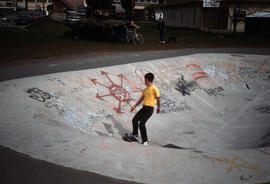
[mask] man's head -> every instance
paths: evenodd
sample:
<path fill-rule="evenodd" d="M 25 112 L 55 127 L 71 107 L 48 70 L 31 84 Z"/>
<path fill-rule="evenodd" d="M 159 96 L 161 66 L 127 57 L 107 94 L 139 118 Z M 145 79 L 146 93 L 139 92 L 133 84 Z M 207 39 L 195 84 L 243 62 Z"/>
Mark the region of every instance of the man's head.
<path fill-rule="evenodd" d="M 145 84 L 148 85 L 149 83 L 153 83 L 154 78 L 154 74 L 152 73 L 147 73 L 145 76 Z"/>

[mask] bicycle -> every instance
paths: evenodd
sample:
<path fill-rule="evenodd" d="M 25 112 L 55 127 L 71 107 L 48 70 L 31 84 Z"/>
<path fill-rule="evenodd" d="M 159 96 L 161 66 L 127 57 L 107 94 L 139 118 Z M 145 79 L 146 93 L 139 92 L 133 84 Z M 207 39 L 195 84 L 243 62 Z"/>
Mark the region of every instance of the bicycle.
<path fill-rule="evenodd" d="M 128 41 L 129 43 L 133 43 L 135 45 L 142 45 L 144 42 L 144 38 L 142 34 L 138 33 L 137 32 L 137 28 L 136 28 L 132 30 L 128 30 Z"/>

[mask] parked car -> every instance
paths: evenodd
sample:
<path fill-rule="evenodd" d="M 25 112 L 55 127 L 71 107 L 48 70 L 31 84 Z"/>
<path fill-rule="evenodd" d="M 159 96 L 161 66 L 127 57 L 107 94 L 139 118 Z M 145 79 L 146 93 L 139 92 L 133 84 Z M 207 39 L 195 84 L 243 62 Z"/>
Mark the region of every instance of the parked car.
<path fill-rule="evenodd" d="M 42 12 L 40 11 L 34 11 L 30 14 L 34 20 L 37 20 L 41 18 L 42 14 Z"/>
<path fill-rule="evenodd" d="M 8 18 L 4 17 L 0 17 L 0 23 L 3 24 L 10 22 Z"/>
<path fill-rule="evenodd" d="M 86 15 L 86 8 L 82 5 L 81 5 L 77 7 L 77 15 L 84 16 Z"/>
<path fill-rule="evenodd" d="M 34 21 L 34 19 L 31 15 L 27 14 L 19 14 L 17 18 L 15 20 L 15 24 L 18 25 L 28 25 L 33 23 Z"/>
<path fill-rule="evenodd" d="M 116 11 L 115 13 L 115 17 L 119 19 L 124 19 L 126 17 L 125 12 L 121 11 Z"/>
<path fill-rule="evenodd" d="M 76 11 L 67 11 L 67 14 L 66 21 L 70 23 L 77 22 L 81 19 L 80 18 L 78 15 Z"/>

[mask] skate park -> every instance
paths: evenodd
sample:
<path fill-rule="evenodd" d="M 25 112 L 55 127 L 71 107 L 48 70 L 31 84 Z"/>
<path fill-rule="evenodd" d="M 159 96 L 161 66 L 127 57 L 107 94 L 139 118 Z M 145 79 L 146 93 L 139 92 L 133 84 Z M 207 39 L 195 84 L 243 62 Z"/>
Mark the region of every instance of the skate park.
<path fill-rule="evenodd" d="M 270 57 L 266 55 L 238 54 L 212 54 L 202 53 L 161 59 L 155 59 L 137 63 L 132 63 L 98 68 L 64 72 L 4 81 L 0 83 L 1 104 L 0 135 L 0 144 L 4 146 L 38 159 L 52 163 L 116 178 L 143 183 L 262 183 L 270 181 L 270 150 L 269 146 L 270 138 Z M 161 95 L 161 113 L 153 115 L 146 125 L 148 130 L 149 146 L 144 146 L 139 144 L 124 142 L 121 137 L 132 130 L 131 121 L 135 113 L 130 113 L 130 108 L 141 95 L 141 91 L 145 88 L 143 75 L 149 71 L 155 74 L 154 84 L 159 88 Z"/>

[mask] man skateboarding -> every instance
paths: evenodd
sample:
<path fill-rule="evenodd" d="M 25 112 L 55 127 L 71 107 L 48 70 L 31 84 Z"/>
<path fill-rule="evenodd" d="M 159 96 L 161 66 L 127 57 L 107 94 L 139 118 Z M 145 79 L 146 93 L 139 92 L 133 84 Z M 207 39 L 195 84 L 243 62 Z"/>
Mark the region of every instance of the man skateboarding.
<path fill-rule="evenodd" d="M 134 138 L 138 137 L 138 123 L 142 139 L 142 144 L 144 145 L 148 145 L 147 131 L 145 125 L 147 121 L 152 115 L 154 111 L 154 107 L 157 102 L 158 107 L 157 109 L 157 113 L 160 113 L 160 96 L 158 88 L 153 84 L 154 76 L 155 75 L 151 73 L 147 73 L 145 76 L 145 84 L 147 87 L 142 91 L 142 95 L 140 99 L 137 102 L 131 109 L 130 111 L 133 112 L 135 108 L 143 102 L 143 106 L 136 114 L 132 120 L 133 127 L 133 131 L 129 136 Z"/>

